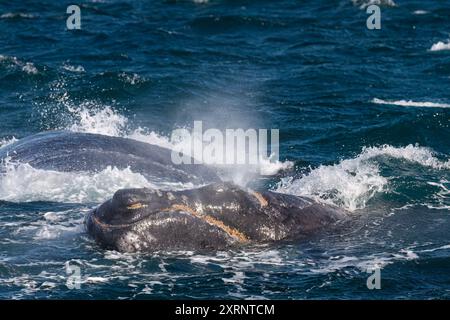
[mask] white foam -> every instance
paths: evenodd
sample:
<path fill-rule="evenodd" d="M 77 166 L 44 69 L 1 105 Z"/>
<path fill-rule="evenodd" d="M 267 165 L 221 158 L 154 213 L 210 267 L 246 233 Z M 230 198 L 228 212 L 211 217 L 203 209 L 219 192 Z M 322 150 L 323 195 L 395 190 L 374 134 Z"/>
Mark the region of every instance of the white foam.
<path fill-rule="evenodd" d="M 19 68 L 24 72 L 28 74 L 34 74 L 32 75 L 38 74 L 38 70 L 32 62 L 24 62 L 20 60 L 16 57 L 10 56 L 6 56 L 0 55 L 0 61 L 6 61 L 10 63 L 8 67 L 15 68 Z"/>
<path fill-rule="evenodd" d="M 47 201 L 69 203 L 97 203 L 102 202 L 110 198 L 117 190 L 127 188 L 141 188 L 145 187 L 149 188 L 165 190 L 178 190 L 191 189 L 199 186 L 192 183 L 170 182 L 158 179 L 150 181 L 139 173 L 133 172 L 130 168 L 120 169 L 109 166 L 103 170 L 95 173 L 85 172 L 61 172 L 50 170 L 37 169 L 28 164 L 20 163 L 12 163 L 8 157 L 3 163 L 0 163 L 0 200 L 16 202 Z"/>
<path fill-rule="evenodd" d="M 450 50 L 450 40 L 446 43 L 440 41 L 437 43 L 433 44 L 431 48 L 430 47 L 430 51 L 441 51 Z"/>
<path fill-rule="evenodd" d="M 352 0 L 352 3 L 355 5 L 360 7 L 360 9 L 364 9 L 371 5 L 385 6 L 388 7 L 395 7 L 397 6 L 395 2 L 392 0 Z"/>
<path fill-rule="evenodd" d="M 382 156 L 387 156 L 393 158 L 406 160 L 423 166 L 428 167 L 439 170 L 450 169 L 450 160 L 446 161 L 442 161 L 436 158 L 435 154 L 432 150 L 428 148 L 410 144 L 404 147 L 395 147 L 388 145 L 384 145 L 380 147 L 365 147 L 359 157 L 363 160 L 369 160 L 375 157 Z"/>
<path fill-rule="evenodd" d="M 229 269 L 232 273 L 232 278 L 222 278 L 225 284 L 235 285 L 239 291 L 239 288 L 246 280 L 245 272 L 254 270 L 256 266 L 270 269 L 275 271 L 279 268 L 288 268 L 293 272 L 300 274 L 326 274 L 349 268 L 356 268 L 364 272 L 376 268 L 382 268 L 397 261 L 410 261 L 418 259 L 419 255 L 410 248 L 401 249 L 393 252 L 381 252 L 360 256 L 350 256 L 340 255 L 314 259 L 306 258 L 298 260 L 298 257 L 294 257 L 287 251 L 269 250 L 267 247 L 262 250 L 248 250 L 238 253 L 231 251 L 214 253 L 216 255 L 186 254 L 191 264 L 207 265 L 211 264 L 218 265 L 225 269 Z M 299 254 L 298 247 L 294 251 Z M 267 274 L 265 278 L 269 278 L 271 274 Z"/>
<path fill-rule="evenodd" d="M 130 74 L 123 72 L 119 74 L 119 79 L 124 82 L 133 85 L 135 85 L 143 82 L 144 80 L 142 77 L 135 73 Z"/>
<path fill-rule="evenodd" d="M 48 201 L 72 203 L 96 203 L 104 201 L 112 196 L 114 192 L 122 188 L 141 187 L 157 187 L 145 179 L 141 174 L 132 172 L 129 168 L 121 170 L 116 168 L 108 167 L 104 170 L 94 174 L 74 172 L 61 172 L 37 169 L 33 168 L 28 164 L 16 164 L 8 163 L 3 165 L 5 170 L 0 177 L 0 200 L 19 202 L 40 201 Z"/>
<path fill-rule="evenodd" d="M 16 142 L 19 140 L 13 136 L 14 137 L 8 138 L 4 138 L 0 139 L 0 148 L 1 148 Z"/>
<path fill-rule="evenodd" d="M 413 14 L 418 15 L 423 15 L 428 14 L 428 11 L 422 10 L 417 10 L 413 12 Z"/>
<path fill-rule="evenodd" d="M 56 212 L 46 212 L 44 215 L 44 219 L 51 222 L 59 221 L 61 218 L 61 214 L 59 214 Z"/>
<path fill-rule="evenodd" d="M 276 189 L 277 192 L 287 193 L 302 196 L 309 196 L 321 201 L 338 205 L 352 211 L 359 209 L 365 208 L 368 201 L 378 193 L 387 191 L 388 178 L 382 176 L 375 158 L 383 156 L 407 161 L 438 170 L 450 169 L 450 160 L 446 162 L 439 160 L 430 149 L 422 147 L 411 145 L 404 147 L 394 147 L 389 145 L 385 145 L 380 147 L 374 147 L 364 148 L 362 152 L 356 157 L 352 159 L 346 159 L 334 165 L 322 165 L 297 179 L 289 177 L 281 180 Z"/>
<path fill-rule="evenodd" d="M 37 68 L 35 67 L 33 63 L 27 62 L 22 66 L 22 70 L 28 74 L 37 74 L 38 72 Z"/>
<path fill-rule="evenodd" d="M 437 187 L 439 190 L 433 194 L 433 201 L 432 203 L 428 203 L 426 204 L 427 208 L 431 209 L 440 210 L 449 210 L 450 208 L 450 203 L 449 205 L 450 197 L 450 183 L 447 179 L 442 179 L 438 182 L 433 181 L 427 182 L 427 183 L 432 186 Z"/>
<path fill-rule="evenodd" d="M 122 136 L 125 130 L 128 120 L 125 116 L 119 114 L 113 110 L 109 105 L 102 108 L 92 107 L 91 103 L 85 103 L 78 107 L 73 107 L 69 106 L 67 107 L 73 118 L 74 122 L 67 129 L 74 132 L 81 132 L 99 134 L 110 136 Z"/>
<path fill-rule="evenodd" d="M 90 276 L 86 278 L 81 282 L 83 283 L 105 283 L 111 280 L 105 277 L 98 277 Z"/>
<path fill-rule="evenodd" d="M 366 207 L 366 202 L 372 198 L 377 193 L 383 191 L 388 182 L 386 178 L 382 177 L 379 173 L 378 166 L 370 164 L 363 164 L 359 161 L 346 160 L 335 166 L 321 166 L 301 178 L 296 180 L 289 179 L 282 179 L 276 191 L 280 192 L 312 197 L 318 200 L 338 205 L 352 211 Z"/>
<path fill-rule="evenodd" d="M 421 250 L 420 252 L 424 253 L 427 252 L 432 252 L 440 250 L 450 250 L 450 244 L 446 245 L 444 245 L 436 248 L 428 249 Z"/>
<path fill-rule="evenodd" d="M 174 144 L 168 138 L 148 129 L 140 127 L 133 130 L 128 130 L 128 118 L 118 112 L 110 106 L 106 105 L 99 105 L 92 101 L 87 101 L 77 106 L 72 105 L 69 96 L 65 94 L 58 98 L 60 103 L 66 108 L 71 123 L 64 129 L 74 132 L 80 132 L 127 138 L 159 146 L 170 149 L 174 148 Z"/>
<path fill-rule="evenodd" d="M 65 70 L 76 73 L 81 73 L 85 72 L 85 71 L 84 67 L 80 65 L 76 66 L 65 64 L 61 67 Z"/>
<path fill-rule="evenodd" d="M 132 133 L 127 133 L 123 134 L 124 137 L 143 142 L 150 144 L 157 145 L 161 147 L 169 149 L 173 149 L 174 148 L 174 144 L 172 143 L 168 137 L 159 134 L 153 131 L 139 127 L 131 132 Z"/>
<path fill-rule="evenodd" d="M 418 259 L 419 257 L 416 253 L 409 249 L 402 249 L 398 252 L 390 253 L 376 253 L 360 257 L 352 256 L 344 256 L 332 257 L 325 261 L 320 262 L 311 267 L 310 272 L 313 273 L 329 273 L 351 267 L 355 267 L 364 272 L 371 272 L 375 268 L 379 268 L 381 269 L 388 265 L 395 263 L 397 261 L 410 261 Z"/>
<path fill-rule="evenodd" d="M 420 102 L 409 100 L 400 100 L 394 101 L 384 100 L 376 98 L 375 98 L 371 101 L 376 104 L 382 104 L 393 105 L 411 107 L 420 107 L 441 108 L 450 108 L 450 104 L 445 103 L 425 102 Z"/>
<path fill-rule="evenodd" d="M 31 19 L 35 17 L 33 14 L 23 13 L 15 13 L 10 12 L 0 15 L 1 20 L 2 19 L 7 19 L 20 18 Z"/>
<path fill-rule="evenodd" d="M 273 154 L 268 158 L 264 158 L 260 157 L 259 162 L 258 168 L 261 174 L 264 175 L 274 175 L 280 171 L 291 169 L 294 167 L 294 162 L 290 161 L 282 161 L 276 160 L 275 162 L 272 158 Z"/>
<path fill-rule="evenodd" d="M 82 232 L 83 228 L 82 222 L 80 220 L 80 223 L 76 226 L 68 227 L 61 225 L 45 225 L 38 228 L 33 238 L 35 240 L 45 240 L 56 239 L 60 237 L 64 234 L 71 233 L 77 233 Z"/>

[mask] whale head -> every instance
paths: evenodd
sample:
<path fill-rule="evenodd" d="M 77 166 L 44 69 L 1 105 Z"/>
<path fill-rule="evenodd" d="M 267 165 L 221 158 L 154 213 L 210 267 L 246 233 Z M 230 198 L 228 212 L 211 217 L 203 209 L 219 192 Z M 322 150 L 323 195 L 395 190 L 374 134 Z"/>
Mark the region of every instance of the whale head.
<path fill-rule="evenodd" d="M 231 183 L 215 183 L 195 189 L 172 192 L 145 188 L 139 189 L 125 189 L 117 191 L 114 196 L 89 213 L 85 220 L 88 233 L 103 247 L 120 251 L 129 252 L 139 251 L 143 252 L 197 250 L 220 250 L 249 243 L 265 243 L 277 241 L 299 241 L 318 232 L 325 227 L 344 220 L 347 216 L 345 212 L 336 207 L 318 203 L 311 199 L 268 191 L 260 193 L 248 189 L 244 189 Z"/>
<path fill-rule="evenodd" d="M 147 251 L 154 251 L 171 249 L 175 250 L 214 249 L 225 248 L 240 241 L 239 237 L 220 225 L 221 222 L 202 215 L 184 204 L 180 196 L 176 193 L 146 188 L 139 189 L 125 189 L 117 191 L 112 198 L 90 212 L 87 216 L 85 222 L 88 233 L 96 239 L 103 247 L 124 252 Z"/>

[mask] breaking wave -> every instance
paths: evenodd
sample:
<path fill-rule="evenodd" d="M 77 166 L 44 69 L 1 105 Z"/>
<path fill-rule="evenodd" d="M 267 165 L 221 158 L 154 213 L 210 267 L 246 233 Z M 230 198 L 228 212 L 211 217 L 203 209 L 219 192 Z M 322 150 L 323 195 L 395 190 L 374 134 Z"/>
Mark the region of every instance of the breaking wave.
<path fill-rule="evenodd" d="M 21 71 L 31 75 L 35 75 L 39 73 L 39 72 L 36 66 L 31 62 L 22 61 L 16 57 L 0 55 L 0 63 L 5 64 L 8 68 L 21 69 Z"/>
<path fill-rule="evenodd" d="M 392 0 L 352 0 L 352 2 L 356 7 L 357 5 L 360 9 L 364 9 L 371 5 L 376 5 L 388 7 L 395 7 L 397 6 L 395 2 Z"/>
<path fill-rule="evenodd" d="M 108 167 L 104 170 L 95 174 L 75 172 L 59 172 L 55 171 L 38 169 L 34 168 L 28 164 L 17 164 L 6 161 L 2 167 L 2 172 L 0 182 L 0 200 L 16 202 L 45 201 L 72 203 L 96 203 L 104 201 L 113 195 L 115 191 L 122 188 L 141 187 L 156 187 L 144 178 L 141 174 L 132 172 L 129 168 L 121 170 L 116 168 Z"/>
<path fill-rule="evenodd" d="M 0 15 L 0 19 L 32 19 L 36 17 L 35 15 L 27 13 L 18 12 L 18 13 L 9 12 Z"/>
<path fill-rule="evenodd" d="M 375 97 L 372 101 L 373 103 L 378 104 L 395 105 L 399 106 L 412 107 L 419 107 L 440 108 L 450 108 L 450 104 L 445 103 L 427 102 L 420 102 L 409 100 L 400 100 L 394 101 L 384 100 L 376 98 Z"/>
<path fill-rule="evenodd" d="M 441 51 L 450 50 L 450 40 L 446 43 L 440 41 L 432 45 L 432 48 L 431 46 L 430 51 Z"/>
<path fill-rule="evenodd" d="M 351 211 L 365 208 L 368 201 L 372 199 L 376 194 L 383 192 L 388 192 L 389 181 L 390 177 L 384 177 L 381 173 L 379 164 L 376 158 L 383 157 L 394 158 L 437 170 L 446 170 L 450 169 L 450 160 L 446 162 L 439 160 L 431 150 L 427 148 L 411 145 L 404 147 L 394 147 L 389 145 L 385 145 L 380 147 L 372 147 L 364 148 L 362 152 L 356 157 L 351 159 L 346 159 L 334 165 L 322 165 L 316 168 L 296 179 L 291 177 L 283 178 L 277 186 L 275 191 L 279 192 L 312 197 L 320 201 L 340 206 Z"/>

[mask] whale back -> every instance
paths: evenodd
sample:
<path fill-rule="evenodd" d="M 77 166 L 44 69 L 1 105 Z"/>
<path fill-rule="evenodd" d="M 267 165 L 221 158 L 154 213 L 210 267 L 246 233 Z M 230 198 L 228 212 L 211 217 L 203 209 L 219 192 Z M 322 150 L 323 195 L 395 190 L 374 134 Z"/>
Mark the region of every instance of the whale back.
<path fill-rule="evenodd" d="M 129 168 L 134 172 L 140 173 L 146 177 L 156 181 L 163 178 L 169 182 L 181 182 L 206 183 L 220 181 L 215 171 L 208 167 L 193 164 L 189 165 L 185 164 L 177 165 L 171 161 L 171 150 L 154 145 L 126 138 L 106 136 L 97 134 L 68 132 L 64 131 L 54 131 L 35 135 L 22 139 L 17 142 L 0 149 L 0 161 L 9 157 L 11 161 L 30 164 L 33 168 L 69 172 L 100 172 L 109 166 L 121 169 Z"/>

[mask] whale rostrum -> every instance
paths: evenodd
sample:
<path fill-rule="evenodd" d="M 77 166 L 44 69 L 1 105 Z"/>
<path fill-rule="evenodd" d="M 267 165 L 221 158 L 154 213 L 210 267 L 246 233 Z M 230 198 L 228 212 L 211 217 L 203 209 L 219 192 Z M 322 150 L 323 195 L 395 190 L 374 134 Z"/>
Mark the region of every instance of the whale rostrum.
<path fill-rule="evenodd" d="M 211 249 L 218 250 L 254 243 L 268 243 L 285 240 L 300 240 L 324 228 L 344 219 L 346 212 L 338 208 L 317 203 L 311 199 L 267 191 L 259 193 L 227 182 L 209 184 L 201 188 L 179 191 L 158 191 L 146 188 L 138 189 L 125 189 L 117 191 L 113 197 L 88 214 L 85 222 L 89 234 L 103 247 L 127 252 L 142 251 Z"/>

